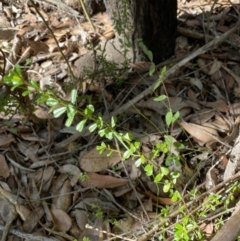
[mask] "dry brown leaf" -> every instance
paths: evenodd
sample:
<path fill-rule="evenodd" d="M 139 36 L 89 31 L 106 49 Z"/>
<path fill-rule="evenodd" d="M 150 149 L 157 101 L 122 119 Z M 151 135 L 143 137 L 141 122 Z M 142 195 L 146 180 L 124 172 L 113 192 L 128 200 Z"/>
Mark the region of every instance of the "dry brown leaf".
<path fill-rule="evenodd" d="M 240 76 L 236 75 L 233 71 L 226 67 L 227 66 L 222 65 L 222 68 L 226 71 L 234 78 L 240 88 Z"/>
<path fill-rule="evenodd" d="M 54 223 L 54 230 L 65 233 L 66 232 L 69 230 L 72 224 L 72 221 L 70 217 L 67 213 L 62 210 L 53 208 L 51 211 Z"/>
<path fill-rule="evenodd" d="M 210 102 L 200 101 L 199 103 L 206 107 L 210 107 L 224 113 L 227 113 L 229 110 L 229 108 L 225 101 L 221 99 L 218 100 L 214 102 Z"/>
<path fill-rule="evenodd" d="M 124 231 L 124 233 L 132 230 L 132 227 L 136 220 L 133 220 L 135 219 L 131 216 L 129 215 L 125 218 L 123 218 L 119 220 L 118 221 L 114 226 L 112 232 L 116 234 L 123 233 Z"/>
<path fill-rule="evenodd" d="M 105 175 L 101 175 L 94 173 L 87 173 L 88 179 L 84 181 L 80 181 L 80 182 L 83 187 L 87 187 L 104 188 L 113 188 L 125 185 L 129 182 L 127 179 L 119 178 L 114 177 Z"/>
<path fill-rule="evenodd" d="M 192 137 L 198 141 L 199 141 L 204 144 L 212 142 L 219 140 L 219 136 L 217 131 L 211 128 L 207 127 L 205 127 L 198 125 L 190 123 L 188 123 L 183 121 L 182 120 L 181 125 Z"/>
<path fill-rule="evenodd" d="M 152 192 L 148 191 L 145 191 L 144 193 L 147 197 L 151 198 L 154 202 L 163 204 L 164 205 L 172 205 L 175 203 L 169 198 L 155 196 Z"/>
<path fill-rule="evenodd" d="M 208 75 L 209 73 L 209 68 L 206 60 L 202 58 L 198 58 L 198 62 L 197 60 L 199 66 L 201 70 L 202 71 L 206 74 Z"/>
<path fill-rule="evenodd" d="M 215 115 L 215 118 L 206 123 L 203 124 L 203 126 L 209 127 L 214 129 L 218 131 L 218 132 L 225 133 L 229 133 L 231 130 L 231 126 L 230 128 L 229 122 L 226 121 L 226 120 L 221 117 L 217 115 Z"/>
<path fill-rule="evenodd" d="M 210 70 L 209 75 L 211 75 L 218 71 L 221 67 L 222 66 L 222 62 L 217 60 L 214 60 L 213 65 L 212 65 Z"/>
<path fill-rule="evenodd" d="M 0 136 L 0 146 L 7 146 L 13 142 L 15 142 L 15 139 L 13 135 L 11 134 L 6 135 L 2 134 Z"/>
<path fill-rule="evenodd" d="M 212 89 L 211 93 L 216 96 L 214 97 L 218 100 L 221 100 L 219 99 L 226 101 L 226 97 L 222 94 L 217 85 L 213 84 L 211 85 Z"/>
<path fill-rule="evenodd" d="M 51 166 L 47 166 L 46 168 L 39 168 L 34 174 L 30 174 L 29 177 L 34 179 L 37 184 L 41 186 L 41 190 L 44 192 L 48 192 L 52 183 L 52 179 L 53 179 L 55 173 L 55 169 Z"/>
<path fill-rule="evenodd" d="M 31 179 L 30 178 L 29 183 L 27 187 L 27 193 L 28 197 L 31 201 L 31 205 L 34 207 L 38 207 L 40 204 L 40 193 L 34 180 L 35 179 Z"/>
<path fill-rule="evenodd" d="M 231 115 L 235 116 L 235 117 L 240 115 L 240 102 L 235 102 L 237 103 L 234 103 L 231 105 L 230 112 Z"/>
<path fill-rule="evenodd" d="M 11 207 L 9 203 L 8 202 L 8 201 L 1 199 L 0 200 L 0 219 L 1 221 L 6 223 L 10 218 L 11 216 Z"/>
<path fill-rule="evenodd" d="M 108 155 L 108 151 L 106 150 L 101 154 L 99 154 L 99 151 L 95 148 L 93 149 L 85 154 L 86 155 L 81 156 L 79 159 L 80 168 L 87 172 L 98 172 L 103 171 L 107 169 L 112 167 L 121 161 L 120 155 L 116 152 L 114 152 L 110 155 L 112 156 L 106 156 Z"/>
<path fill-rule="evenodd" d="M 56 208 L 59 209 L 64 210 L 62 211 L 67 211 L 68 209 L 71 205 L 72 198 L 72 194 L 70 192 L 72 191 L 72 187 L 70 181 L 71 180 L 66 180 L 62 186 L 59 193 L 59 197 L 57 197 L 56 204 Z"/>
<path fill-rule="evenodd" d="M 87 212 L 83 210 L 76 209 L 74 213 L 75 215 L 76 220 L 78 227 L 82 230 L 84 230 L 85 226 L 86 225 L 88 220 L 87 216 Z"/>
<path fill-rule="evenodd" d="M 61 166 L 58 171 L 61 173 L 63 173 L 70 174 L 71 184 L 73 187 L 77 182 L 78 180 L 81 173 L 81 172 L 77 166 L 71 164 L 68 164 Z"/>
<path fill-rule="evenodd" d="M 27 146 L 29 145 L 24 144 L 21 142 L 22 143 L 17 143 L 17 145 L 20 151 L 27 157 L 32 161 L 35 162 L 39 160 L 37 159 L 35 153 L 36 155 L 36 149 L 34 150 L 35 149 L 31 146 Z"/>
<path fill-rule="evenodd" d="M 212 222 L 208 223 L 202 223 L 200 226 L 201 231 L 204 233 L 205 233 L 206 237 L 211 237 L 212 234 L 214 230 L 214 226 Z"/>
<path fill-rule="evenodd" d="M 189 78 L 189 82 L 193 85 L 197 87 L 198 89 L 202 91 L 203 87 L 203 84 L 201 80 L 197 78 Z"/>
<path fill-rule="evenodd" d="M 203 109 L 198 112 L 194 114 L 193 114 L 186 119 L 186 120 L 190 120 L 188 121 L 195 124 L 203 124 L 210 120 L 216 113 L 216 111 L 212 109 L 204 109 L 206 108 Z"/>
<path fill-rule="evenodd" d="M 8 40 L 8 41 L 13 39 L 14 38 L 15 30 L 9 30 L 11 29 L 7 30 L 1 30 L 0 28 L 0 39 L 4 40 Z"/>
<path fill-rule="evenodd" d="M 22 227 L 24 232 L 32 233 L 32 232 L 35 227 L 39 222 L 39 221 L 42 217 L 44 215 L 44 211 L 43 207 L 39 207 L 35 209 L 34 209 L 27 218 L 24 222 L 23 227 Z"/>
<path fill-rule="evenodd" d="M 10 173 L 10 171 L 8 167 L 7 163 L 4 156 L 0 154 L 0 177 L 6 178 L 9 177 Z"/>
<path fill-rule="evenodd" d="M 31 211 L 24 205 L 20 204 L 19 206 L 18 204 L 18 212 L 20 216 L 23 221 L 27 221 L 26 220 L 31 213 Z"/>

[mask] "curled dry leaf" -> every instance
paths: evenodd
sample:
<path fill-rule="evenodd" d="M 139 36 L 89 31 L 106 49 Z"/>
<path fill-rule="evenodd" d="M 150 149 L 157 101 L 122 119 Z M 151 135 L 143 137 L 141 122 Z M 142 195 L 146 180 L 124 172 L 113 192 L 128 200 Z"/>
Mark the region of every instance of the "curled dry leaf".
<path fill-rule="evenodd" d="M 212 142 L 214 142 L 220 139 L 220 138 L 217 131 L 211 128 L 207 127 L 205 127 L 198 125 L 190 123 L 188 123 L 183 121 L 182 120 L 181 125 L 192 137 L 198 141 L 199 141 L 204 144 Z"/>
<path fill-rule="evenodd" d="M 205 233 L 206 237 L 210 238 L 212 234 L 214 231 L 214 226 L 212 222 L 208 223 L 202 223 L 200 226 L 201 231 L 204 233 Z"/>
<path fill-rule="evenodd" d="M 214 187 L 218 184 L 217 177 L 217 176 L 214 169 L 210 168 L 207 173 L 206 176 L 205 186 L 207 190 L 208 190 Z"/>
<path fill-rule="evenodd" d="M 37 142 L 46 142 L 45 139 L 35 136 L 32 134 L 21 134 L 21 137 L 23 140 Z"/>
<path fill-rule="evenodd" d="M 0 155 L 0 168 L 1 166 L 0 171 L 0 177 L 6 178 L 9 177 L 10 171 L 7 164 L 4 156 L 2 155 Z"/>
<path fill-rule="evenodd" d="M 51 211 L 54 223 L 54 230 L 58 231 L 59 232 L 67 232 L 70 228 L 72 224 L 72 221 L 70 217 L 67 213 L 62 210 L 58 209 L 51 209 Z"/>
<path fill-rule="evenodd" d="M 127 179 L 119 178 L 114 177 L 105 175 L 101 175 L 94 173 L 87 173 L 88 177 L 88 179 L 84 181 L 80 181 L 80 182 L 83 187 L 87 187 L 104 188 L 113 188 L 125 185 L 129 182 Z"/>
<path fill-rule="evenodd" d="M 93 149 L 84 155 L 79 158 L 80 168 L 87 172 L 98 172 L 103 171 L 107 169 L 112 167 L 121 161 L 120 155 L 116 152 L 114 152 L 110 155 L 112 156 L 106 156 L 108 155 L 108 151 L 106 150 L 101 154 L 99 154 L 99 151 L 95 148 Z"/>

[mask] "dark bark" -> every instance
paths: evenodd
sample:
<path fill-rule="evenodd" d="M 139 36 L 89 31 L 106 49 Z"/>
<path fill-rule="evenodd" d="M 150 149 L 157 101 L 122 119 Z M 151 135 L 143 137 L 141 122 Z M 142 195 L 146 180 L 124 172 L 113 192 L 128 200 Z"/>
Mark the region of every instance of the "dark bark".
<path fill-rule="evenodd" d="M 177 0 L 104 0 L 107 11 L 114 23 L 117 39 L 121 39 L 125 44 L 131 41 L 132 43 L 131 54 L 127 56 L 134 62 L 146 60 L 146 58 L 136 43 L 136 39 L 141 38 L 143 42 L 153 54 L 155 63 L 157 63 L 164 60 L 172 55 L 174 50 L 177 21 Z M 122 31 L 118 31 L 121 27 L 119 23 L 125 23 L 122 27 Z"/>

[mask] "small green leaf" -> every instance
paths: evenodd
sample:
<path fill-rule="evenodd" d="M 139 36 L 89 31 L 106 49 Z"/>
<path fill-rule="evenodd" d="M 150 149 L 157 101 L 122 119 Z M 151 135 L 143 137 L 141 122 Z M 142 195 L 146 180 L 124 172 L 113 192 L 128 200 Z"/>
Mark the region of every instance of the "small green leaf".
<path fill-rule="evenodd" d="M 65 124 L 65 126 L 70 127 L 73 121 L 74 117 L 74 115 L 70 115 L 66 121 Z"/>
<path fill-rule="evenodd" d="M 129 149 L 123 153 L 123 158 L 124 160 L 128 159 L 131 155 L 132 153 L 130 149 Z"/>
<path fill-rule="evenodd" d="M 89 131 L 92 132 L 97 128 L 97 124 L 96 123 L 92 124 L 89 128 Z"/>
<path fill-rule="evenodd" d="M 112 116 L 111 121 L 111 127 L 114 128 L 116 126 L 117 118 L 116 116 Z"/>
<path fill-rule="evenodd" d="M 14 85 L 11 89 L 11 91 L 13 91 L 17 88 L 21 86 L 23 84 L 18 84 L 20 85 Z"/>
<path fill-rule="evenodd" d="M 156 67 L 155 69 L 155 65 L 156 64 L 152 63 L 149 70 L 149 75 L 152 76 L 155 71 Z"/>
<path fill-rule="evenodd" d="M 170 188 L 171 188 L 171 184 L 167 181 L 165 181 L 163 188 L 163 190 L 165 193 L 169 192 Z"/>
<path fill-rule="evenodd" d="M 48 96 L 42 95 L 37 99 L 37 103 L 39 104 L 44 103 L 48 100 Z"/>
<path fill-rule="evenodd" d="M 71 94 L 71 103 L 75 104 L 77 97 L 77 90 L 76 89 L 72 89 Z"/>
<path fill-rule="evenodd" d="M 136 141 L 135 140 L 134 145 L 137 149 L 140 148 L 141 144 L 140 141 Z"/>
<path fill-rule="evenodd" d="M 154 91 L 160 86 L 162 82 L 161 78 L 158 78 L 158 79 L 153 88 L 153 92 Z"/>
<path fill-rule="evenodd" d="M 130 147 L 130 148 L 133 154 L 136 150 L 136 148 L 131 142 Z"/>
<path fill-rule="evenodd" d="M 22 77 L 22 73 L 21 69 L 19 65 L 16 65 L 15 68 L 16 72 L 20 78 Z"/>
<path fill-rule="evenodd" d="M 135 161 L 135 165 L 136 167 L 140 167 L 142 163 L 141 158 L 140 158 Z"/>
<path fill-rule="evenodd" d="M 161 166 L 160 169 L 162 174 L 165 176 L 169 174 L 169 169 L 165 167 Z"/>
<path fill-rule="evenodd" d="M 82 131 L 86 123 L 87 119 L 84 119 L 78 123 L 76 127 L 76 130 L 80 132 Z"/>
<path fill-rule="evenodd" d="M 107 146 L 106 145 L 103 141 L 101 144 L 101 146 L 97 146 L 96 149 L 98 150 L 101 155 L 105 149 L 106 151 Z"/>
<path fill-rule="evenodd" d="M 57 118 L 61 116 L 62 114 L 66 112 L 67 108 L 64 106 L 65 107 L 61 107 L 54 110 L 53 113 L 54 117 Z"/>
<path fill-rule="evenodd" d="M 102 117 L 98 116 L 96 123 L 98 128 L 101 129 L 103 126 L 103 121 Z"/>
<path fill-rule="evenodd" d="M 22 95 L 22 96 L 26 96 L 30 94 L 32 92 L 29 90 L 27 90 L 23 92 Z"/>
<path fill-rule="evenodd" d="M 105 136 L 105 129 L 102 129 L 98 131 L 99 136 L 101 137 Z"/>
<path fill-rule="evenodd" d="M 181 144 L 183 143 L 176 141 L 178 142 L 174 142 L 173 145 L 179 150 L 181 150 L 185 148 L 184 144 Z"/>
<path fill-rule="evenodd" d="M 47 105 L 50 106 L 54 106 L 58 104 L 59 102 L 59 101 L 53 98 L 48 98 L 46 102 Z"/>
<path fill-rule="evenodd" d="M 30 83 L 31 87 L 35 88 L 37 90 L 41 89 L 40 88 L 38 84 L 35 80 L 30 80 Z"/>
<path fill-rule="evenodd" d="M 94 112 L 94 106 L 93 105 L 89 105 L 85 108 L 84 113 L 87 117 L 91 117 L 93 112 Z"/>
<path fill-rule="evenodd" d="M 166 99 L 168 97 L 166 95 L 163 95 L 159 96 L 155 98 L 154 97 L 154 101 L 159 101 L 160 102 Z"/>
<path fill-rule="evenodd" d="M 133 137 L 132 133 L 128 133 L 128 132 L 124 134 L 124 138 L 129 141 L 130 141 L 134 138 Z"/>
<path fill-rule="evenodd" d="M 168 127 L 169 127 L 172 122 L 173 118 L 173 114 L 171 110 L 169 110 L 165 117 L 166 123 Z"/>
<path fill-rule="evenodd" d="M 153 174 L 153 165 L 151 164 L 147 164 L 144 169 L 145 171 L 147 176 L 152 176 Z"/>
<path fill-rule="evenodd" d="M 111 156 L 113 151 L 111 150 L 112 151 L 108 152 L 107 157 L 110 157 Z"/>
<path fill-rule="evenodd" d="M 161 78 L 159 79 L 163 79 L 165 77 L 167 68 L 166 67 L 165 65 L 162 69 L 159 77 Z"/>
<path fill-rule="evenodd" d="M 173 124 L 178 118 L 179 120 L 180 113 L 178 110 L 173 116 L 172 121 Z"/>
<path fill-rule="evenodd" d="M 67 113 L 68 117 L 73 116 L 75 115 L 76 111 L 73 105 L 69 104 L 68 106 L 67 104 Z"/>
<path fill-rule="evenodd" d="M 160 173 L 156 175 L 154 179 L 155 184 L 156 183 L 158 183 L 162 180 L 163 176 L 162 173 Z"/>

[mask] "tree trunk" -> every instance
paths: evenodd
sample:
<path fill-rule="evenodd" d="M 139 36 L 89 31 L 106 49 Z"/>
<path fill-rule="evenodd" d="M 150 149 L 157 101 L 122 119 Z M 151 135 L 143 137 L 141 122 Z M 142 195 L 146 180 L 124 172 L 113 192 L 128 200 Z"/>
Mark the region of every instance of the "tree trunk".
<path fill-rule="evenodd" d="M 136 41 L 137 39 L 141 38 L 143 42 L 153 54 L 153 61 L 157 63 L 164 60 L 172 55 L 174 50 L 177 21 L 177 0 L 104 0 L 107 11 L 113 22 L 116 35 L 116 41 L 118 41 L 123 51 L 124 45 L 129 46 L 128 53 L 122 52 L 133 62 L 144 61 L 148 60 L 143 53 Z"/>

